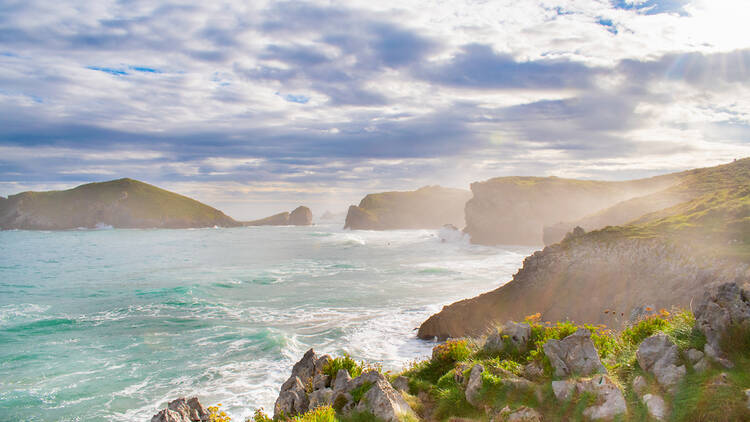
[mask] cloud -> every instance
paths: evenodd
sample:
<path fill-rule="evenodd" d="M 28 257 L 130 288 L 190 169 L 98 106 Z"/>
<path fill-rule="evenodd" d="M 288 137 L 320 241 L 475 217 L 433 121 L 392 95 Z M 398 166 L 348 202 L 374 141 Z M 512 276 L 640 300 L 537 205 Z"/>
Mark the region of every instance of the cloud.
<path fill-rule="evenodd" d="M 237 199 L 248 186 L 263 186 L 263 193 L 252 193 L 255 201 L 271 201 L 271 196 L 332 189 L 340 201 L 355 202 L 367 191 L 413 188 L 434 182 L 464 188 L 472 181 L 507 174 L 550 174 L 612 178 L 635 177 L 697 165 L 709 165 L 749 153 L 746 142 L 750 133 L 750 31 L 745 23 L 749 12 L 710 1 L 607 0 L 524 2 L 512 1 L 435 3 L 428 0 L 249 2 L 226 0 L 189 5 L 141 0 L 124 3 L 114 0 L 74 4 L 64 1 L 27 0 L 0 4 L 0 181 L 6 195 L 23 186 L 43 187 L 120 177 L 138 177 L 159 184 L 184 188 L 211 202 L 212 195 L 241 215 L 254 207 Z M 221 194 L 219 186 L 232 186 L 236 196 Z"/>

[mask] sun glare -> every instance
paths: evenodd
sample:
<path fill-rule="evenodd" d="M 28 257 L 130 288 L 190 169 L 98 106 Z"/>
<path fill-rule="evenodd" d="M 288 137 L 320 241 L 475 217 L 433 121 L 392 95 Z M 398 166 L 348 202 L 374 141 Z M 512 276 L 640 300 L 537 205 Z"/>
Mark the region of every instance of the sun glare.
<path fill-rule="evenodd" d="M 713 49 L 724 50 L 730 50 L 748 47 L 750 43 L 750 9 L 746 0 L 699 0 L 686 7 L 692 17 L 689 29 L 694 40 Z"/>

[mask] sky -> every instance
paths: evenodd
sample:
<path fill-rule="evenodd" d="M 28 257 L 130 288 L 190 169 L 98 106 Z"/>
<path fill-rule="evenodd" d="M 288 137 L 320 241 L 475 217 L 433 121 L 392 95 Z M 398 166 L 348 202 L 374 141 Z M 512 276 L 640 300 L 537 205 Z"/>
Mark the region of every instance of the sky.
<path fill-rule="evenodd" d="M 750 8 L 744 0 L 485 0 L 209 1 L 194 5 L 165 1 L 0 0 L 0 196 L 27 190 L 64 189 L 83 183 L 131 177 L 193 197 L 241 219 L 258 218 L 306 203 L 318 215 L 327 210 L 343 212 L 368 192 L 414 189 L 428 184 L 467 188 L 471 182 L 509 174 L 622 180 L 717 164 L 750 155 Z"/>

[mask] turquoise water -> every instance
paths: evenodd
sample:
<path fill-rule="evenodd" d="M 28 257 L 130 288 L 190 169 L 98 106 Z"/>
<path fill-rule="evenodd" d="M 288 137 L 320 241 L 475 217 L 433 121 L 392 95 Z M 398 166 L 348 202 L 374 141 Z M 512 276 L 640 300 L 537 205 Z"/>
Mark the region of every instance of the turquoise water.
<path fill-rule="evenodd" d="M 349 353 L 354 357 L 395 369 L 414 359 L 429 354 L 432 343 L 414 338 L 419 323 L 449 302 L 489 290 L 508 280 L 531 250 L 523 247 L 492 248 L 473 246 L 454 233 L 431 231 L 347 232 L 332 224 L 307 227 L 265 227 L 187 230 L 99 230 L 52 232 L 0 231 L 0 421 L 145 421 L 171 398 L 197 394 L 206 405 L 219 402 L 239 422 L 261 406 L 269 410 L 293 363 L 310 347 L 324 353 Z"/>

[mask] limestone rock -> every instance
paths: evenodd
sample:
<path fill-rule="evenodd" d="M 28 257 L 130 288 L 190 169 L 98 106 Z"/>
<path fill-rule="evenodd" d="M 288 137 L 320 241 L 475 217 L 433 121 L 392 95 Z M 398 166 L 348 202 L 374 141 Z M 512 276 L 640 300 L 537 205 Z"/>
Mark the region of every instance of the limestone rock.
<path fill-rule="evenodd" d="M 667 415 L 667 410 L 666 405 L 664 401 L 660 396 L 651 394 L 645 394 L 642 399 L 647 408 L 649 415 L 653 418 L 657 420 L 661 421 L 665 419 Z"/>
<path fill-rule="evenodd" d="M 313 216 L 311 211 L 308 207 L 300 206 L 295 209 L 289 214 L 289 224 L 291 225 L 302 226 L 311 225 Z"/>
<path fill-rule="evenodd" d="M 579 380 L 576 384 L 576 389 L 579 394 L 586 392 L 593 393 L 597 399 L 597 404 L 584 409 L 583 416 L 590 420 L 612 420 L 619 415 L 623 415 L 627 413 L 627 407 L 625 399 L 622 392 L 612 380 L 606 375 L 598 375 L 588 379 Z"/>
<path fill-rule="evenodd" d="M 484 368 L 481 364 L 477 364 L 472 367 L 469 377 L 468 382 L 465 393 L 467 401 L 472 405 L 476 407 L 479 405 L 479 392 L 482 386 L 482 379 L 481 375 L 484 370 Z"/>
<path fill-rule="evenodd" d="M 283 415 L 289 417 L 307 411 L 309 403 L 305 389 L 299 377 L 295 377 L 291 382 L 285 382 L 274 406 L 274 419 Z"/>
<path fill-rule="evenodd" d="M 507 406 L 501 410 L 495 418 L 493 418 L 493 422 L 542 422 L 542 415 L 534 409 L 524 406 L 521 407 L 515 410 L 512 410 Z"/>
<path fill-rule="evenodd" d="M 678 366 L 679 360 L 678 348 L 664 333 L 659 333 L 649 337 L 642 342 L 637 351 L 636 355 L 639 365 L 643 370 L 653 374 L 656 378 L 658 383 L 672 393 L 686 373 L 685 365 Z"/>
<path fill-rule="evenodd" d="M 398 376 L 392 383 L 392 385 L 396 390 L 401 391 L 408 392 L 409 390 L 409 379 L 403 376 Z"/>
<path fill-rule="evenodd" d="M 330 386 L 330 377 L 327 375 L 321 373 L 317 373 L 313 378 L 313 383 L 312 381 L 313 389 L 314 390 L 318 390 L 323 389 Z"/>
<path fill-rule="evenodd" d="M 364 395 L 357 406 L 357 411 L 369 411 L 373 413 L 375 417 L 386 422 L 398 422 L 405 417 L 411 417 L 417 420 L 417 417 L 409 406 L 399 392 L 394 389 L 386 380 L 379 379 Z"/>
<path fill-rule="evenodd" d="M 323 388 L 315 391 L 309 395 L 309 404 L 308 408 L 311 410 L 324 405 L 329 405 L 333 404 L 333 397 L 334 391 L 330 388 Z"/>
<path fill-rule="evenodd" d="M 167 407 L 152 417 L 151 422 L 204 422 L 208 420 L 209 416 L 208 412 L 199 401 L 196 397 L 188 399 L 180 398 L 168 403 Z"/>
<path fill-rule="evenodd" d="M 696 326 L 706 337 L 707 343 L 704 349 L 708 356 L 726 367 L 734 366 L 727 358 L 725 352 L 721 350 L 721 342 L 729 327 L 734 324 L 750 324 L 750 287 L 746 284 L 742 286 L 735 282 L 720 284 L 715 284 L 706 289 L 695 310 Z"/>
<path fill-rule="evenodd" d="M 583 376 L 598 373 L 604 373 L 606 370 L 600 360 L 596 349 L 590 338 L 591 334 L 589 330 L 579 328 L 575 333 L 561 340 L 550 339 L 543 345 L 543 349 L 555 370 L 555 375 L 559 377 L 569 376 L 574 374 Z"/>
<path fill-rule="evenodd" d="M 308 388 L 314 391 L 325 387 L 329 382 L 321 372 L 323 367 L 331 358 L 327 355 L 318 358 L 313 349 L 309 349 L 300 360 L 293 366 L 291 375 L 281 386 L 280 393 L 274 405 L 274 417 L 276 418 L 282 414 L 288 417 L 307 411 L 309 405 Z"/>
<path fill-rule="evenodd" d="M 704 356 L 704 353 L 696 349 L 690 349 L 685 352 L 686 356 L 691 363 L 694 364 L 698 363 Z"/>
<path fill-rule="evenodd" d="M 558 381 L 552 381 L 551 385 L 556 399 L 559 401 L 567 401 L 571 399 L 576 388 L 576 382 L 572 380 L 562 380 Z"/>
<path fill-rule="evenodd" d="M 345 391 L 347 386 L 351 379 L 350 375 L 346 369 L 340 369 L 337 373 L 335 379 L 333 383 L 333 388 L 335 392 Z"/>
<path fill-rule="evenodd" d="M 522 353 L 526 351 L 527 347 L 527 343 L 530 336 L 531 329 L 529 323 L 519 323 L 508 321 L 498 330 L 489 335 L 484 346 L 484 350 L 490 353 L 499 353 L 505 351 L 505 347 L 510 347 Z"/>

